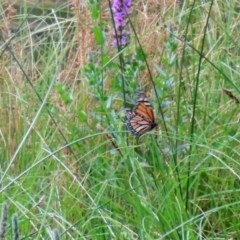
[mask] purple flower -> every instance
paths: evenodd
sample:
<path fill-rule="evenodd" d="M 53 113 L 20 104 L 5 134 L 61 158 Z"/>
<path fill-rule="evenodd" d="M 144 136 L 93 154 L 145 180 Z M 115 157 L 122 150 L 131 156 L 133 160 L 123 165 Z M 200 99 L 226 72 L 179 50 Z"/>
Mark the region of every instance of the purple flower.
<path fill-rule="evenodd" d="M 112 8 L 114 24 L 115 24 L 115 29 L 116 31 L 114 35 L 115 36 L 115 40 L 113 41 L 112 45 L 116 47 L 119 43 L 120 46 L 125 46 L 128 42 L 128 33 L 125 29 L 126 24 L 125 21 L 125 17 L 126 19 L 129 13 L 130 9 L 130 8 L 132 4 L 131 0 L 113 0 Z"/>
<path fill-rule="evenodd" d="M 124 46 L 128 43 L 127 38 L 126 36 L 118 36 L 118 42 L 116 38 L 112 43 L 113 46 L 117 46 L 118 44 L 122 46 Z"/>

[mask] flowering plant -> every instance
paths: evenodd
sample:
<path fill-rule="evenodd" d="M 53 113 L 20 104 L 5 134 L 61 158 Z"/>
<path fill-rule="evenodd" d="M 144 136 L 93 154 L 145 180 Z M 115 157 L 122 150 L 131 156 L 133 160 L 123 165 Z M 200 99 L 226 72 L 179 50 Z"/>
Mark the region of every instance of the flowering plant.
<path fill-rule="evenodd" d="M 114 25 L 115 25 L 115 35 L 114 33 L 115 38 L 112 44 L 114 46 L 125 46 L 128 42 L 128 33 L 125 27 L 126 27 L 125 19 L 126 19 L 130 11 L 130 8 L 132 4 L 131 0 L 113 0 L 112 9 Z"/>

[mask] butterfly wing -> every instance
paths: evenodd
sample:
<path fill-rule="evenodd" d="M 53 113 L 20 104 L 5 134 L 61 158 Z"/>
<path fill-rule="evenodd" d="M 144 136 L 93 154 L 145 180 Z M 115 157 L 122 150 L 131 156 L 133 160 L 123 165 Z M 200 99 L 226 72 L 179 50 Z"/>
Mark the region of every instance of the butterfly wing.
<path fill-rule="evenodd" d="M 140 115 L 146 119 L 150 120 L 148 121 L 154 123 L 155 123 L 155 120 L 151 104 L 148 100 L 145 93 L 141 90 L 138 91 L 137 99 L 137 103 L 134 109 L 135 113 Z"/>
<path fill-rule="evenodd" d="M 151 130 L 158 125 L 155 122 L 155 120 L 151 105 L 146 96 L 144 92 L 140 90 L 138 93 L 137 98 L 137 103 L 134 109 L 132 110 L 128 109 L 124 109 L 127 119 L 126 123 L 127 127 L 134 135 L 139 136 L 143 135 L 146 132 Z"/>

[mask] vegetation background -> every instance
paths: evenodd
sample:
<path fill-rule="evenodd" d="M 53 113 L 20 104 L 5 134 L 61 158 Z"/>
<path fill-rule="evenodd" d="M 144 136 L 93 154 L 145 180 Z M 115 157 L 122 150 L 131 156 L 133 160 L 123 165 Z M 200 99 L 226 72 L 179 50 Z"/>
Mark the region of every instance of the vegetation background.
<path fill-rule="evenodd" d="M 240 84 L 239 80 L 240 2 L 236 0 L 185 1 L 163 0 L 134 1 L 128 18 L 129 44 L 120 52 L 111 45 L 114 33 L 109 1 L 77 1 L 67 2 L 52 1 L 50 5 L 37 2 L 33 5 L 26 3 L 14 5 L 9 1 L 1 1 L 0 78 L 0 198 L 1 207 L 0 239 L 240 239 L 240 167 L 239 104 Z M 126 130 L 123 106 L 133 106 L 138 87 L 143 88 L 152 104 L 159 124 L 157 129 L 148 133 L 137 139 Z"/>

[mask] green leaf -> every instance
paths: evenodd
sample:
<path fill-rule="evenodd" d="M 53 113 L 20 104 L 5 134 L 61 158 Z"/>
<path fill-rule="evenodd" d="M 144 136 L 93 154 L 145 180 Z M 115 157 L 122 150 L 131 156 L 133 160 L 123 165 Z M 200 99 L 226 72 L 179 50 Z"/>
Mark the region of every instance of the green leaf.
<path fill-rule="evenodd" d="M 66 104 L 70 104 L 68 103 L 72 102 L 72 98 L 66 90 L 61 84 L 56 85 L 55 87 L 61 98 L 64 102 Z"/>
<path fill-rule="evenodd" d="M 96 28 L 95 26 L 93 30 L 95 38 L 97 44 L 102 45 L 104 43 L 104 39 L 102 31 L 100 27 L 98 26 L 96 26 Z"/>
<path fill-rule="evenodd" d="M 136 59 L 140 61 L 145 61 L 146 57 L 147 59 L 147 55 L 141 48 L 137 48 Z"/>
<path fill-rule="evenodd" d="M 80 121 L 85 122 L 87 121 L 87 116 L 85 112 L 83 111 L 82 111 L 78 113 L 78 117 Z"/>
<path fill-rule="evenodd" d="M 99 18 L 99 11 L 96 4 L 95 4 L 91 6 L 91 17 L 95 20 Z"/>

